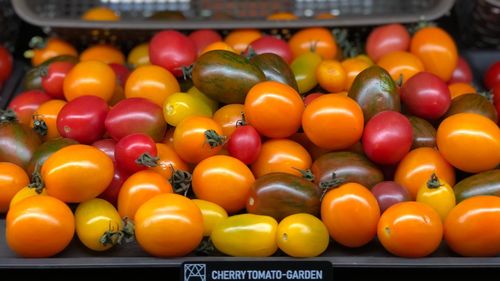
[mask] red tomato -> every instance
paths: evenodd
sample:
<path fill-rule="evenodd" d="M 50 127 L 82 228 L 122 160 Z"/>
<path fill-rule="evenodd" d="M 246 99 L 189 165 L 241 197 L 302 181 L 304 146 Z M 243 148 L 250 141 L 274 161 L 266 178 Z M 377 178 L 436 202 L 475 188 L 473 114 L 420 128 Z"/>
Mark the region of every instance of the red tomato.
<path fill-rule="evenodd" d="M 7 49 L 2 46 L 0 46 L 0 82 L 6 81 L 9 77 L 12 71 L 13 65 L 13 59 L 11 55 Z"/>
<path fill-rule="evenodd" d="M 248 48 L 245 53 L 247 56 L 250 52 L 250 48 L 257 54 L 269 53 L 273 53 L 281 57 L 285 61 L 289 64 L 292 62 L 292 54 L 291 49 L 287 42 L 281 39 L 271 36 L 263 36 L 250 43 Z"/>
<path fill-rule="evenodd" d="M 222 38 L 219 33 L 214 30 L 208 29 L 203 29 L 201 30 L 197 30 L 190 33 L 188 37 L 193 41 L 196 46 L 197 52 L 199 54 L 209 45 L 216 42 L 222 41 Z"/>
<path fill-rule="evenodd" d="M 66 76 L 69 72 L 74 66 L 74 64 L 70 62 L 64 61 L 57 61 L 50 64 L 47 68 L 47 74 L 42 76 L 41 84 L 45 92 L 52 97 L 58 99 L 65 99 L 63 88 L 63 83 Z"/>
<path fill-rule="evenodd" d="M 113 70 L 122 88 L 125 87 L 125 84 L 131 72 L 130 71 L 127 67 L 122 64 L 114 63 L 109 64 L 109 65 Z"/>
<path fill-rule="evenodd" d="M 307 106 L 315 99 L 323 95 L 322 93 L 314 93 L 307 95 L 304 99 L 304 105 Z"/>
<path fill-rule="evenodd" d="M 117 167 L 116 163 L 115 163 L 113 179 L 112 180 L 108 187 L 99 195 L 99 198 L 105 199 L 106 200 L 115 206 L 117 206 L 117 203 L 119 194 L 124 182 L 128 179 L 129 175 L 129 174 L 123 171 Z"/>
<path fill-rule="evenodd" d="M 370 58 L 376 62 L 380 58 L 384 55 L 396 51 L 405 51 L 408 49 L 410 41 L 410 36 L 406 28 L 400 24 L 390 24 L 388 25 L 381 26 L 372 30 L 367 39 L 366 44 L 366 52 Z"/>
<path fill-rule="evenodd" d="M 256 161 L 260 153 L 261 145 L 261 138 L 256 129 L 249 125 L 245 125 L 236 128 L 236 129 L 231 136 L 227 144 L 227 148 L 230 155 L 238 159 L 244 163 L 248 165 Z"/>
<path fill-rule="evenodd" d="M 472 83 L 473 79 L 473 74 L 468 62 L 463 57 L 459 57 L 457 64 L 452 74 L 451 79 L 447 82 L 450 84 L 454 83 L 461 82 L 469 84 Z"/>
<path fill-rule="evenodd" d="M 115 161 L 115 155 L 114 157 L 115 151 L 116 141 L 112 139 L 103 139 L 95 142 L 91 145 L 97 148 L 103 152 L 114 161 Z"/>
<path fill-rule="evenodd" d="M 22 93 L 12 99 L 8 106 L 8 108 L 13 110 L 16 114 L 18 121 L 23 124 L 29 125 L 32 119 L 33 113 L 38 109 L 40 105 L 52 98 L 40 90 L 29 90 Z"/>
<path fill-rule="evenodd" d="M 497 61 L 488 68 L 484 77 L 484 83 L 487 89 L 491 89 L 496 85 L 500 83 L 500 61 Z"/>
<path fill-rule="evenodd" d="M 191 39 L 179 32 L 174 30 L 166 30 L 156 34 L 150 41 L 149 50 L 150 60 L 152 64 L 160 66 L 168 70 L 177 77 L 181 77 L 183 73 L 182 67 L 188 67 L 196 60 L 197 54 L 196 46 L 192 39 Z"/>
<path fill-rule="evenodd" d="M 149 166 L 155 166 L 154 160 L 153 158 L 157 157 L 157 149 L 154 140 L 146 134 L 136 133 L 138 134 L 132 134 L 122 138 L 116 145 L 115 150 L 115 157 L 118 167 L 129 173 L 134 173 L 145 169 Z"/>

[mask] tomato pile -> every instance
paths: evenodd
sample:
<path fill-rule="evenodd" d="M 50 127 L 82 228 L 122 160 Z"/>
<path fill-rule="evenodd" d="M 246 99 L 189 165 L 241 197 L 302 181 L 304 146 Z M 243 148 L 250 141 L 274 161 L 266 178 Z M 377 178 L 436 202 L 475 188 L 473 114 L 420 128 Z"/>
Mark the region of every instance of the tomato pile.
<path fill-rule="evenodd" d="M 422 257 L 432 254 L 444 240 L 453 251 L 462 256 L 497 256 L 500 252 L 500 130 L 497 123 L 500 110 L 500 61 L 493 64 L 485 76 L 485 86 L 492 91 L 482 95 L 472 85 L 472 73 L 467 61 L 459 57 L 454 40 L 443 28 L 425 25 L 411 35 L 405 26 L 394 24 L 374 28 L 366 39 L 365 54 L 346 57 L 345 44 L 326 28 L 306 28 L 293 33 L 288 41 L 253 30 L 233 30 L 224 38 L 215 30 L 198 30 L 186 35 L 174 30 L 163 30 L 125 56 L 116 46 L 94 45 L 78 53 L 76 48 L 60 38 L 33 38 L 30 55 L 33 67 L 24 78 L 25 91 L 14 98 L 0 117 L 0 200 L 0 212 L 6 213 L 6 237 L 9 247 L 21 257 L 50 257 L 64 250 L 76 235 L 83 245 L 95 251 L 104 251 L 134 238 L 146 253 L 160 257 L 171 257 L 212 250 L 231 256 L 271 256 L 279 249 L 291 257 L 312 257 L 320 255 L 333 243 L 352 248 L 361 247 L 377 239 L 389 253 L 403 257 Z M 0 62 L 0 81 L 6 77 Z"/>

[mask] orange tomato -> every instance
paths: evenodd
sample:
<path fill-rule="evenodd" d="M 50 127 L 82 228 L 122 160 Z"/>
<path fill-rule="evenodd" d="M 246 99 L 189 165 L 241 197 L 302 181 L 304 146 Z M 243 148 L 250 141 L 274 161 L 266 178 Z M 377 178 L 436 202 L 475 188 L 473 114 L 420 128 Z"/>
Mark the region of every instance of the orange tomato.
<path fill-rule="evenodd" d="M 9 208 L 13 208 L 11 207 L 13 206 L 26 198 L 34 196 L 43 195 L 47 195 L 46 189 L 43 189 L 41 193 L 40 194 L 33 188 L 28 187 L 30 186 L 26 186 L 22 188 L 13 196 L 10 202 Z"/>
<path fill-rule="evenodd" d="M 425 27 L 416 32 L 411 39 L 410 51 L 420 59 L 424 65 L 426 71 L 430 72 L 438 76 L 444 81 L 448 81 L 450 78 L 458 62 L 457 47 L 452 37 L 444 30 L 438 27 Z"/>
<path fill-rule="evenodd" d="M 343 245 L 349 247 L 359 247 L 368 243 L 375 237 L 377 229 L 377 225 L 380 215 L 380 210 L 376 199 L 372 193 L 365 187 L 356 183 L 346 183 L 327 192 L 322 201 L 321 206 L 321 218 L 328 230 L 330 235 L 334 240 Z"/>
<path fill-rule="evenodd" d="M 156 146 L 159 160 L 157 162 L 157 167 L 151 167 L 150 170 L 154 171 L 159 174 L 163 176 L 165 179 L 169 180 L 172 175 L 172 170 L 178 170 L 189 171 L 189 167 L 179 156 L 175 151 L 173 147 L 163 143 L 157 143 Z"/>
<path fill-rule="evenodd" d="M 201 51 L 200 56 L 205 53 L 214 50 L 224 50 L 235 53 L 239 53 L 236 50 L 231 47 L 228 43 L 220 41 L 218 41 L 210 44 Z"/>
<path fill-rule="evenodd" d="M 276 12 L 266 17 L 267 20 L 296 20 L 300 17 L 297 17 L 295 14 L 287 12 Z"/>
<path fill-rule="evenodd" d="M 415 201 L 415 199 L 420 187 L 425 184 L 432 174 L 435 172 L 438 178 L 440 178 L 451 186 L 455 185 L 455 173 L 454 169 L 442 156 L 437 150 L 427 147 L 421 147 L 411 151 L 402 159 L 397 168 L 395 173 L 394 180 L 406 189 Z"/>
<path fill-rule="evenodd" d="M 432 253 L 437 249 L 441 242 L 443 234 L 443 228 L 440 216 L 434 209 L 424 203 L 416 202 L 403 202 L 392 206 L 385 211 L 380 218 L 377 231 L 379 240 L 386 250 L 397 256 L 414 258 L 427 256 Z"/>
<path fill-rule="evenodd" d="M 476 196 L 465 200 L 458 204 L 449 214 L 444 224 L 444 235 L 447 245 L 455 252 L 463 256 L 497 256 L 500 252 L 500 214 L 500 197 L 496 196 Z"/>
<path fill-rule="evenodd" d="M 236 128 L 238 121 L 242 120 L 244 112 L 244 105 L 240 104 L 229 104 L 222 107 L 215 112 L 213 116 L 213 120 L 218 123 L 221 127 L 224 135 L 230 137 Z"/>
<path fill-rule="evenodd" d="M 265 81 L 257 84 L 251 88 L 246 97 L 244 107 L 246 121 L 256 129 L 261 135 L 273 138 L 284 138 L 293 135 L 300 127 L 302 114 L 304 110 L 304 104 L 300 95 L 296 90 L 289 86 L 275 81 Z"/>
<path fill-rule="evenodd" d="M 471 85 L 467 83 L 461 82 L 457 82 L 455 83 L 449 84 L 448 86 L 451 96 L 452 99 L 459 96 L 466 94 L 473 93 L 477 93 L 477 90 Z"/>
<path fill-rule="evenodd" d="M 221 147 L 225 140 L 223 135 L 221 126 L 211 119 L 211 118 L 199 116 L 189 116 L 179 123 L 174 132 L 174 136 L 173 140 L 174 148 L 178 155 L 185 161 L 189 163 L 197 163 L 211 156 L 215 155 L 220 151 Z"/>
<path fill-rule="evenodd" d="M 175 77 L 167 70 L 161 67 L 154 65 L 147 65 L 136 68 L 130 75 L 125 85 L 125 94 L 126 98 L 139 97 L 148 99 L 162 107 L 166 98 L 171 94 L 178 92 L 180 92 L 180 87 Z"/>
<path fill-rule="evenodd" d="M 116 12 L 111 9 L 107 7 L 95 7 L 93 8 L 89 9 L 80 17 L 84 20 L 91 21 L 117 21 L 121 18 L 120 17 Z"/>
<path fill-rule="evenodd" d="M 199 244 L 203 237 L 203 218 L 199 207 L 189 199 L 183 196 L 175 194 L 161 194 L 148 201 L 140 207 L 135 216 L 135 236 L 138 243 L 145 251 L 152 255 L 160 257 L 164 257 L 185 256 L 195 249 Z"/>
<path fill-rule="evenodd" d="M 391 76 L 394 81 L 398 81 L 402 76 L 402 84 L 417 73 L 424 71 L 424 66 L 421 60 L 415 55 L 409 52 L 401 51 L 396 51 L 386 54 L 381 57 L 377 63 L 380 67 L 384 68 Z"/>
<path fill-rule="evenodd" d="M 134 68 L 145 65 L 150 65 L 149 50 L 149 43 L 143 43 L 134 47 L 129 53 L 127 59 L 127 63 L 133 67 Z"/>
<path fill-rule="evenodd" d="M 15 195 L 19 191 L 29 184 L 29 178 L 25 171 L 21 167 L 9 162 L 0 162 L 0 213 L 5 213 L 9 208 L 10 202 Z"/>
<path fill-rule="evenodd" d="M 13 205 L 6 217 L 6 226 L 5 233 L 8 246 L 12 250 L 19 256 L 29 258 L 43 258 L 53 256 L 65 249 L 72 240 L 75 230 L 75 222 L 73 214 L 68 206 L 58 199 L 48 196 L 32 196 L 21 201 L 17 204 Z"/>
<path fill-rule="evenodd" d="M 316 70 L 316 78 L 320 86 L 324 89 L 328 91 L 333 93 L 342 91 L 345 87 L 347 80 L 347 75 L 343 67 L 338 61 L 334 60 L 323 60 L 319 65 Z"/>
<path fill-rule="evenodd" d="M 223 208 L 229 213 L 235 213 L 245 208 L 252 184 L 255 180 L 254 176 L 248 167 L 241 161 L 233 157 L 222 155 L 216 155 L 208 158 L 200 162 L 195 168 L 192 175 L 192 184 L 193 190 L 197 198 L 209 201 L 215 203 Z"/>
<path fill-rule="evenodd" d="M 337 54 L 337 45 L 335 39 L 332 34 L 328 29 L 319 27 L 313 27 L 300 30 L 296 33 L 290 38 L 289 43 L 294 58 L 295 58 L 304 53 L 311 51 L 315 52 L 322 56 L 323 59 L 334 59 Z"/>
<path fill-rule="evenodd" d="M 117 48 L 111 45 L 101 44 L 99 45 L 95 45 L 88 48 L 83 51 L 80 55 L 80 61 L 87 61 L 91 60 L 100 61 L 109 64 L 113 63 L 120 64 L 125 64 L 125 57 L 123 53 Z"/>
<path fill-rule="evenodd" d="M 226 43 L 233 49 L 238 53 L 244 52 L 248 47 L 250 43 L 259 38 L 263 36 L 260 31 L 255 29 L 237 29 L 239 30 L 234 30 L 230 32 L 227 36 L 224 41 Z"/>
<path fill-rule="evenodd" d="M 37 66 L 41 64 L 51 58 L 58 56 L 64 55 L 68 55 L 78 57 L 78 52 L 72 45 L 65 41 L 61 39 L 53 37 L 48 39 L 45 41 L 39 37 L 34 37 L 37 39 L 32 39 L 33 44 L 29 44 L 35 48 L 29 53 L 29 57 L 31 57 L 31 61 L 33 66 Z"/>
<path fill-rule="evenodd" d="M 116 76 L 112 68 L 103 62 L 95 61 L 85 61 L 77 64 L 71 69 L 64 80 L 63 87 L 65 97 L 68 102 L 78 97 L 86 95 L 91 95 L 100 97 L 106 101 L 109 101 L 113 95 L 116 83 Z"/>
<path fill-rule="evenodd" d="M 40 105 L 40 106 L 34 113 L 31 122 L 31 128 L 38 128 L 34 130 L 41 135 L 46 140 L 54 139 L 60 136 L 56 123 L 58 114 L 63 107 L 67 102 L 60 100 L 50 100 Z M 43 127 L 44 123 L 46 127 L 45 131 Z M 36 120 L 37 126 L 34 125 Z"/>
<path fill-rule="evenodd" d="M 357 56 L 357 57 L 347 59 L 342 61 L 341 64 L 346 74 L 347 78 L 344 90 L 348 91 L 351 87 L 354 80 L 357 75 L 364 70 L 374 64 L 361 56 Z"/>
<path fill-rule="evenodd" d="M 145 202 L 159 194 L 172 193 L 173 191 L 171 184 L 160 174 L 150 170 L 144 170 L 133 174 L 124 182 L 120 190 L 117 203 L 118 211 L 121 217 L 134 218 L 137 211 Z"/>
<path fill-rule="evenodd" d="M 348 97 L 338 94 L 326 94 L 314 99 L 306 108 L 302 117 L 302 126 L 307 137 L 316 145 L 322 148 L 336 150 L 345 149 L 353 145 L 360 140 L 363 132 L 364 125 L 364 121 L 362 109 L 355 101 Z"/>
<path fill-rule="evenodd" d="M 251 166 L 254 175 L 258 178 L 263 175 L 275 172 L 282 172 L 302 176 L 299 170 L 305 170 L 310 168 L 312 161 L 311 157 L 306 149 L 297 142 L 287 139 L 274 139 L 263 142 L 260 153 L 256 161 Z"/>

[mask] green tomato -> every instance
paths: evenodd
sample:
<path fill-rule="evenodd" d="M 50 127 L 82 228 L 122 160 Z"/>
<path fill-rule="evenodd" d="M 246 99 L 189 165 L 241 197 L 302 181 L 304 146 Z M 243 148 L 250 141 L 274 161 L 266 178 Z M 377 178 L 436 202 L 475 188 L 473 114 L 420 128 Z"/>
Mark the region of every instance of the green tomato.
<path fill-rule="evenodd" d="M 193 96 L 202 100 L 207 104 L 209 105 L 212 110 L 212 112 L 216 112 L 219 107 L 219 105 L 217 101 L 212 99 L 203 93 L 198 89 L 194 86 L 192 86 L 188 91 L 187 93 Z"/>
<path fill-rule="evenodd" d="M 316 53 L 312 52 L 308 52 L 299 56 L 292 61 L 291 67 L 296 79 L 300 93 L 303 94 L 313 89 L 317 85 L 316 72 L 317 67 L 321 63 L 322 59 L 320 55 Z"/>
<path fill-rule="evenodd" d="M 173 126 L 177 126 L 181 121 L 187 117 L 192 116 L 201 116 L 212 117 L 213 113 L 211 107 L 203 100 L 199 97 L 191 94 L 179 92 L 169 95 L 164 102 L 163 111 L 164 117 L 167 123 Z"/>

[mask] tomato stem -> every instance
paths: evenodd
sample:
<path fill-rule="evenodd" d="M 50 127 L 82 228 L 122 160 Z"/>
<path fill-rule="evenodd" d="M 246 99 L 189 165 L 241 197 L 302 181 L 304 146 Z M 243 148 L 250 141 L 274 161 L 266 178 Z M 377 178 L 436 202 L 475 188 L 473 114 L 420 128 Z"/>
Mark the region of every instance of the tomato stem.
<path fill-rule="evenodd" d="M 187 195 L 191 187 L 192 177 L 191 173 L 188 172 L 183 170 L 175 170 L 173 166 L 173 165 L 170 164 L 171 172 L 172 170 L 172 175 L 169 180 L 169 181 L 173 188 L 175 193 L 180 194 L 181 194 L 187 197 Z"/>
<path fill-rule="evenodd" d="M 244 126 L 247 125 L 247 124 L 244 112 L 242 110 L 241 115 L 241 119 L 237 121 L 236 122 L 236 127 Z"/>
<path fill-rule="evenodd" d="M 401 88 L 403 85 L 404 78 L 402 73 L 400 73 L 400 75 L 397 81 L 395 81 L 396 84 L 398 88 Z"/>
<path fill-rule="evenodd" d="M 30 39 L 29 46 L 30 48 L 39 49 L 45 48 L 47 44 L 47 40 L 39 36 L 35 36 Z"/>
<path fill-rule="evenodd" d="M 124 242 L 126 243 L 131 242 L 134 238 L 134 226 L 132 222 L 126 217 L 122 220 L 122 230 L 114 230 L 110 221 L 108 230 L 103 234 L 99 240 L 101 244 L 105 246 L 109 244 L 113 245 L 120 245 Z"/>
<path fill-rule="evenodd" d="M 204 237 L 206 238 L 203 238 L 199 245 L 196 249 L 195 252 L 197 255 L 210 256 L 215 254 L 216 252 L 215 245 L 214 247 L 213 243 L 209 237 Z"/>
<path fill-rule="evenodd" d="M 48 127 L 45 121 L 37 114 L 33 114 L 32 116 L 33 122 L 33 130 L 40 136 L 46 136 L 48 132 Z"/>
<path fill-rule="evenodd" d="M 194 64 L 192 64 L 188 66 L 182 66 L 181 68 L 184 81 L 185 80 L 192 79 L 192 71 L 194 67 Z"/>
<path fill-rule="evenodd" d="M 430 189 L 438 188 L 442 185 L 439 180 L 439 179 L 435 173 L 433 173 L 430 178 L 427 182 L 427 187 Z"/>
<path fill-rule="evenodd" d="M 204 132 L 207 143 L 209 144 L 211 148 L 214 148 L 218 146 L 224 145 L 227 140 L 227 137 L 222 135 L 222 136 L 218 134 L 215 130 L 210 130 L 207 130 Z"/>
<path fill-rule="evenodd" d="M 32 178 L 31 183 L 27 186 L 30 188 L 34 188 L 37 194 L 41 194 L 43 190 L 45 187 L 40 171 L 41 169 L 41 165 L 38 161 L 35 166 L 35 168 L 31 178 Z"/>
<path fill-rule="evenodd" d="M 15 112 L 11 109 L 3 110 L 0 109 L 0 124 L 5 123 L 14 122 L 12 121 L 17 121 L 17 116 Z"/>
<path fill-rule="evenodd" d="M 138 159 L 136 159 L 135 163 L 139 165 L 145 166 L 148 167 L 154 167 L 158 166 L 159 157 L 155 157 L 146 152 L 142 154 L 141 154 Z"/>
<path fill-rule="evenodd" d="M 295 167 L 291 167 L 294 169 L 300 172 L 303 178 L 311 182 L 312 182 L 316 179 L 315 178 L 311 170 L 309 169 L 300 169 Z"/>
<path fill-rule="evenodd" d="M 484 97 L 491 103 L 495 102 L 494 101 L 493 97 L 493 93 L 490 91 L 482 91 L 478 92 L 478 94 Z"/>
<path fill-rule="evenodd" d="M 254 49 L 250 46 L 249 45 L 246 57 L 246 58 L 249 62 L 253 57 L 257 56 L 257 54 Z"/>
<path fill-rule="evenodd" d="M 337 187 L 343 183 L 344 183 L 344 180 L 342 179 L 337 178 L 337 177 L 334 171 L 331 178 L 326 181 L 320 182 L 319 185 L 320 189 L 323 191 L 321 196 L 320 199 L 321 201 L 323 198 L 330 189 Z"/>

